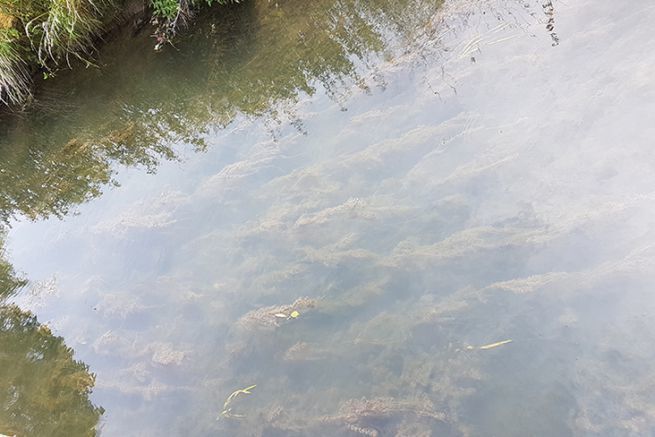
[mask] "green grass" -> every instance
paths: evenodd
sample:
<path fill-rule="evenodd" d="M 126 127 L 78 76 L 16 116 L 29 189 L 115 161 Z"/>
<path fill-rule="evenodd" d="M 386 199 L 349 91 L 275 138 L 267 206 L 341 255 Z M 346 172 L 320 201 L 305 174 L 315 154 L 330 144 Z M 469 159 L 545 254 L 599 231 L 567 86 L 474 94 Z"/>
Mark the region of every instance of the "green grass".
<path fill-rule="evenodd" d="M 240 3 L 241 0 L 150 0 L 153 11 L 154 22 L 158 25 L 155 34 L 157 42 L 155 49 L 159 49 L 173 38 L 178 29 L 186 24 L 192 15 L 192 11 L 203 5 L 211 6 L 213 4 L 219 4 Z"/>
<path fill-rule="evenodd" d="M 103 30 L 103 23 L 111 25 L 112 19 L 127 0 L 0 0 L 0 104 L 7 106 L 18 105 L 27 101 L 31 95 L 32 82 L 31 76 L 41 70 L 46 78 L 61 68 L 72 68 L 72 60 L 81 60 L 89 64 L 95 49 L 94 44 Z M 236 3 L 240 0 L 150 0 L 153 22 L 157 25 L 155 49 L 170 41 L 180 27 L 189 21 L 193 10 L 202 5 Z"/>
<path fill-rule="evenodd" d="M 24 103 L 31 94 L 31 75 L 40 70 L 50 73 L 63 66 L 70 67 L 72 58 L 89 59 L 93 49 L 93 43 L 101 30 L 100 21 L 103 14 L 109 12 L 114 5 L 106 2 L 94 4 L 94 0 L 0 0 L 0 94 L 0 101 L 7 105 Z"/>
<path fill-rule="evenodd" d="M 70 57 L 82 58 L 91 54 L 95 37 L 100 32 L 100 22 L 98 18 L 103 11 L 89 0 L 52 0 L 48 2 L 46 11 L 24 24 L 25 32 L 36 51 L 37 58 L 41 66 L 48 68 L 50 63 L 57 64 L 64 62 L 70 67 Z"/>
<path fill-rule="evenodd" d="M 18 102 L 26 101 L 30 94 L 31 78 L 26 64 L 22 58 L 19 50 L 20 44 L 18 43 L 19 35 L 15 29 L 0 29 L 0 103 L 7 105 Z"/>

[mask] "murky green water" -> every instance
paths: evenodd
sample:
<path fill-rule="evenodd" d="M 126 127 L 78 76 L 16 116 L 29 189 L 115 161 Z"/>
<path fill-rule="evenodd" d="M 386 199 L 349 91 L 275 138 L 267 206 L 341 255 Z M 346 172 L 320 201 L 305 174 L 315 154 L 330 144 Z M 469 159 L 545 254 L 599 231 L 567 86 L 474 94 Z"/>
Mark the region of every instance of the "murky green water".
<path fill-rule="evenodd" d="M 159 54 L 146 34 L 120 36 L 101 52 L 98 68 L 61 75 L 44 83 L 35 111 L 3 119 L 0 140 L 0 210 L 6 223 L 0 277 L 5 303 L 0 312 L 0 433 L 22 436 L 123 435 L 328 436 L 547 436 L 586 435 L 638 436 L 655 434 L 655 296 L 655 159 L 650 147 L 653 137 L 655 43 L 650 30 L 655 8 L 646 0 L 624 5 L 612 0 L 542 3 L 535 1 L 322 1 L 252 2 L 203 14 L 195 28 Z M 231 393 L 254 385 L 249 394 L 239 393 L 224 407 Z"/>

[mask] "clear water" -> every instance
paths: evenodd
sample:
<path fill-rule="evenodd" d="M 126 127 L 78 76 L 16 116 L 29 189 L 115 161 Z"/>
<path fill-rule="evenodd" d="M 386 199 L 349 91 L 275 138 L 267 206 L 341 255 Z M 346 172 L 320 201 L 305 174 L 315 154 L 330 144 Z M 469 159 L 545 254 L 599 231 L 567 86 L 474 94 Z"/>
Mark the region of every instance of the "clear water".
<path fill-rule="evenodd" d="M 0 315 L 0 433 L 26 435 L 425 436 L 478 436 L 655 435 L 655 321 L 655 157 L 651 149 L 653 137 L 655 44 L 651 34 L 655 6 L 645 0 L 622 4 L 613 0 L 553 1 L 552 7 L 536 1 L 322 1 L 254 2 L 201 15 L 197 26 L 160 54 L 146 34 L 120 36 L 100 52 L 101 68 L 61 75 L 44 83 L 35 112 L 2 119 L 0 202 L 8 226 L 0 280 L 7 296 Z M 238 394 L 224 407 L 231 393 L 255 385 L 250 394 Z"/>

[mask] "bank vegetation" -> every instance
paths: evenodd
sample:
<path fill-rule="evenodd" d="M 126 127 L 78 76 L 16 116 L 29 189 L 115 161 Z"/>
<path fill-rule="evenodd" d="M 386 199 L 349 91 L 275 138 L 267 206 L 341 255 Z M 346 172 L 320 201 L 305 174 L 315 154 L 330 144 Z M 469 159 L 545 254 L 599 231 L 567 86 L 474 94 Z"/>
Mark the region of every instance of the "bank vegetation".
<path fill-rule="evenodd" d="M 0 0 L 0 105 L 5 107 L 25 104 L 31 97 L 33 80 L 36 75 L 41 75 L 45 78 L 52 77 L 59 69 L 70 68 L 75 64 L 89 66 L 93 64 L 93 54 L 102 37 L 129 18 L 144 23 L 151 21 L 154 26 L 155 48 L 160 48 L 170 40 L 178 29 L 189 21 L 193 11 L 202 5 L 223 4 L 239 1 L 227 0 Z"/>

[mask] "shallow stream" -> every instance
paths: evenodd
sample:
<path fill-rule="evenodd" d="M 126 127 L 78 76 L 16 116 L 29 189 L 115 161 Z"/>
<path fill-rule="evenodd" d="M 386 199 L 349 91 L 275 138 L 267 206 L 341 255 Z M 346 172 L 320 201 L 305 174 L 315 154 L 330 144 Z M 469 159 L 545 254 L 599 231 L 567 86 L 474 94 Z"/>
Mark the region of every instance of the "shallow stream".
<path fill-rule="evenodd" d="M 24 436 L 501 436 L 655 436 L 655 122 L 655 40 L 652 36 L 655 8 L 651 1 L 467 0 L 358 0 L 256 1 L 209 10 L 159 54 L 147 32 L 124 34 L 102 47 L 95 67 L 61 73 L 43 83 L 32 111 L 0 119 L 0 216 L 6 222 L 0 274 L 6 305 L 0 308 L 0 434 Z"/>

